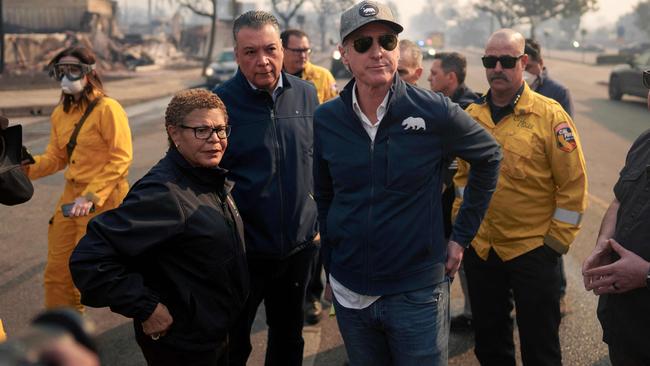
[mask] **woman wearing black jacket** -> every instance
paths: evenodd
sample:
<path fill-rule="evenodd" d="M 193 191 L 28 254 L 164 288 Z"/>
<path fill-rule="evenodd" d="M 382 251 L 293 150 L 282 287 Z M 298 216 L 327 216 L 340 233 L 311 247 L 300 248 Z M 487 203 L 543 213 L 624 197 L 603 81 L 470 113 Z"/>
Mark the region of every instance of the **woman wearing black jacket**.
<path fill-rule="evenodd" d="M 178 93 L 168 105 L 165 120 L 170 146 L 166 156 L 133 186 L 120 207 L 98 216 L 89 223 L 86 236 L 81 240 L 71 257 L 70 266 L 75 284 L 80 290 L 83 304 L 96 307 L 110 306 L 112 311 L 134 319 L 136 339 L 149 365 L 221 365 L 226 363 L 228 329 L 243 307 L 248 291 L 248 280 L 241 219 L 229 192 L 234 184 L 225 179 L 225 171 L 218 166 L 225 150 L 230 129 L 224 104 L 217 96 L 205 90 L 194 89 Z"/>

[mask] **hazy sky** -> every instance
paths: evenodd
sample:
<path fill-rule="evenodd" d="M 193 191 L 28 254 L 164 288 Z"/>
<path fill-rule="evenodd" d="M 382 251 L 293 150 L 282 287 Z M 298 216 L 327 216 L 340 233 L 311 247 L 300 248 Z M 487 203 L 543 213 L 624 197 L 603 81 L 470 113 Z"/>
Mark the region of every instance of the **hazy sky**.
<path fill-rule="evenodd" d="M 633 7 L 641 0 L 598 0 L 599 6 L 599 11 L 592 13 L 587 13 L 582 20 L 585 28 L 590 29 L 597 28 L 601 26 L 614 24 L 620 16 L 633 10 Z M 408 23 L 411 17 L 419 12 L 422 6 L 428 2 L 425 0 L 409 0 L 407 1 L 394 1 L 398 4 L 409 4 L 407 5 L 398 5 L 402 22 Z M 468 0 L 460 0 L 459 3 L 466 4 Z"/>
<path fill-rule="evenodd" d="M 599 8 L 597 12 L 586 14 L 583 18 L 584 27 L 588 29 L 593 29 L 601 26 L 613 24 L 617 20 L 620 15 L 630 12 L 633 8 L 640 0 L 598 0 Z M 419 12 L 422 7 L 427 1 L 425 0 L 398 0 L 394 2 L 398 4 L 401 17 L 401 21 L 407 25 L 411 17 Z M 122 7 L 128 2 L 128 6 L 146 7 L 149 0 L 117 0 Z M 265 9 L 269 8 L 267 0 L 245 0 L 260 3 Z M 470 0 L 459 0 L 458 2 L 462 4 Z M 154 0 L 154 2 L 164 3 L 159 0 Z"/>

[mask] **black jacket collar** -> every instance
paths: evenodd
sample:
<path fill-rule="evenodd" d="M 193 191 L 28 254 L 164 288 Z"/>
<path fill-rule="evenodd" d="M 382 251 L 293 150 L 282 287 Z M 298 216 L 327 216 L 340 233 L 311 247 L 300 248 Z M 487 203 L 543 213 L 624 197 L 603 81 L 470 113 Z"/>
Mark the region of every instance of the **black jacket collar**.
<path fill-rule="evenodd" d="M 218 188 L 216 190 L 227 194 L 232 190 L 234 183 L 226 179 L 227 170 L 220 167 L 211 168 L 197 167 L 192 167 L 176 148 L 172 147 L 167 151 L 167 156 L 181 172 L 191 179 L 202 185 Z"/>

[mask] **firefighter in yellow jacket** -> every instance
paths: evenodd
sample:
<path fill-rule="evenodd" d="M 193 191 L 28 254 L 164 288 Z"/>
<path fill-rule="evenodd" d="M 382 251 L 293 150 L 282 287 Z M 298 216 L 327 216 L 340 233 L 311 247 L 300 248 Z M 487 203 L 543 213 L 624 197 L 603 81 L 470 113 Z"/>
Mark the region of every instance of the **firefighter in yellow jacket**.
<path fill-rule="evenodd" d="M 514 297 L 524 365 L 560 365 L 562 361 L 558 333 L 560 321 L 560 277 L 558 257 L 568 251 L 580 228 L 580 222 L 587 203 L 587 182 L 585 164 L 580 142 L 574 123 L 558 103 L 532 91 L 522 79 L 528 56 L 524 54 L 524 36 L 512 30 L 502 28 L 490 37 L 482 60 L 490 87 L 489 92 L 478 102 L 469 106 L 466 111 L 495 137 L 502 146 L 503 156 L 498 184 L 483 222 L 471 246 L 465 252 L 465 268 L 467 277 L 475 331 L 475 353 L 481 364 L 514 365 L 513 324 L 510 314 Z M 465 162 L 461 162 L 455 180 L 457 192 L 454 210 L 458 210 L 462 202 L 469 169 Z"/>
<path fill-rule="evenodd" d="M 126 114 L 118 102 L 104 95 L 102 83 L 95 70 L 95 57 L 89 49 L 82 47 L 71 47 L 60 52 L 50 63 L 51 74 L 62 86 L 61 102 L 51 114 L 51 134 L 45 153 L 34 157 L 35 163 L 25 166 L 31 180 L 53 174 L 67 167 L 64 176 L 66 181 L 64 191 L 57 204 L 48 228 L 48 255 L 44 278 L 46 308 L 66 306 L 83 311 L 79 294 L 72 281 L 68 265 L 70 254 L 85 232 L 87 222 L 98 213 L 117 207 L 128 191 L 127 173 L 132 160 L 132 148 L 131 135 Z M 90 106 L 94 107 L 85 120 L 76 139 L 76 146 L 69 157 L 67 147 L 76 125 Z M 62 205 L 73 203 L 67 218 L 62 211 Z"/>
<path fill-rule="evenodd" d="M 330 71 L 320 66 L 312 64 L 310 61 L 311 50 L 309 39 L 303 31 L 295 29 L 289 29 L 282 32 L 281 37 L 284 53 L 283 69 L 288 73 L 313 83 L 317 91 L 319 102 L 321 104 L 338 95 L 336 86 L 336 82 Z"/>

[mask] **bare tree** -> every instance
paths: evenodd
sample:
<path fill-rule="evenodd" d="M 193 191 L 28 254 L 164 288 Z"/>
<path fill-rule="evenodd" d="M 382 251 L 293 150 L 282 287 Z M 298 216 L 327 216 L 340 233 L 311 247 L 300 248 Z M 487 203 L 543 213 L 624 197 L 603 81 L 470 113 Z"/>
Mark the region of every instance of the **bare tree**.
<path fill-rule="evenodd" d="M 302 7 L 306 0 L 271 0 L 271 4 L 274 12 L 282 21 L 284 29 L 288 29 L 292 18 L 296 15 L 297 11 Z"/>
<path fill-rule="evenodd" d="M 481 2 L 476 4 L 475 8 L 480 11 L 490 14 L 498 21 L 501 28 L 511 28 L 517 24 L 518 24 L 517 16 L 513 8 L 513 0 L 484 0 Z"/>
<path fill-rule="evenodd" d="M 207 69 L 212 61 L 213 57 L 217 23 L 217 10 L 218 0 L 178 0 L 180 6 L 188 9 L 197 15 L 209 18 L 211 21 L 211 29 L 208 41 L 208 48 L 207 53 L 203 62 L 202 75 L 205 76 Z"/>
<path fill-rule="evenodd" d="M 645 32 L 650 36 L 650 0 L 645 0 L 647 1 L 639 2 L 635 7 L 634 11 L 636 15 L 635 24 L 639 29 Z"/>
<path fill-rule="evenodd" d="M 340 15 L 343 11 L 354 4 L 356 0 L 310 0 L 318 16 L 317 20 L 319 29 L 320 43 L 321 50 L 325 50 L 327 46 L 328 20 Z"/>
<path fill-rule="evenodd" d="M 597 0 L 484 0 L 476 5 L 476 9 L 492 14 L 497 19 L 502 27 L 511 27 L 518 24 L 531 24 L 530 37 L 535 39 L 535 32 L 537 24 L 549 19 L 557 17 L 565 18 L 583 14 L 588 11 L 597 9 Z"/>
<path fill-rule="evenodd" d="M 5 36 L 4 35 L 4 25 L 3 10 L 2 12 L 3 6 L 3 2 L 4 1 L 0 0 L 0 73 L 1 75 L 4 71 L 5 64 L 4 55 L 4 50 L 5 46 L 4 41 Z"/>

